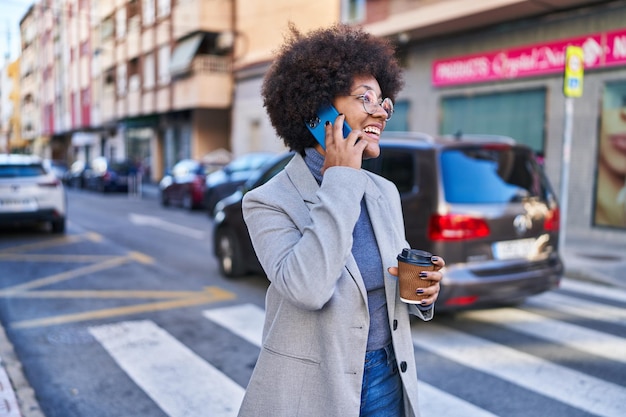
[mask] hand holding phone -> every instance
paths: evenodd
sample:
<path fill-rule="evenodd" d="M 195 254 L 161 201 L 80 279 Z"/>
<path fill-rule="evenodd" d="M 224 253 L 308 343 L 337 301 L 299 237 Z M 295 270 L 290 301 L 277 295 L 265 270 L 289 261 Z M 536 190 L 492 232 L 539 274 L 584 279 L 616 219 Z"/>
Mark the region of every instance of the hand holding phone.
<path fill-rule="evenodd" d="M 339 113 L 334 106 L 331 105 L 323 107 L 318 111 L 317 117 L 306 122 L 305 123 L 315 138 L 322 147 L 324 149 L 326 149 L 325 142 L 325 125 L 327 121 L 334 124 Z M 350 127 L 344 120 L 343 127 L 343 135 L 345 139 L 351 131 Z"/>

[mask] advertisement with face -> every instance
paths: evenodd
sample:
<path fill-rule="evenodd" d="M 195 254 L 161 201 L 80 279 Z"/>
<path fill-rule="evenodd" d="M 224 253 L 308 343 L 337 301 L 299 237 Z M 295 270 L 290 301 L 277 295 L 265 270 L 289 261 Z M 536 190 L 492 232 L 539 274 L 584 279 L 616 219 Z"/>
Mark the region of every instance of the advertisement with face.
<path fill-rule="evenodd" d="M 603 96 L 599 137 L 595 201 L 594 214 L 594 224 L 598 226 L 606 226 L 626 229 L 626 81 L 606 83 Z"/>

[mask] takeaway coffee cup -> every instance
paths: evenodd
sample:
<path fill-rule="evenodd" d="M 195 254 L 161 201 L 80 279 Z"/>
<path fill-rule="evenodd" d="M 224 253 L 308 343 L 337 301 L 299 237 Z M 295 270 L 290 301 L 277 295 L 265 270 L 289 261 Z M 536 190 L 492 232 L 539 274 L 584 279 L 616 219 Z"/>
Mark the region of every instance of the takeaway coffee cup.
<path fill-rule="evenodd" d="M 434 265 L 431 260 L 432 254 L 426 251 L 406 248 L 397 256 L 399 272 L 398 276 L 400 293 L 400 297 L 403 302 L 413 304 L 420 304 L 422 299 L 427 297 L 425 295 L 416 293 L 417 288 L 424 288 L 434 284 L 434 281 L 420 278 L 419 273 L 423 271 L 430 271 L 434 269 Z"/>

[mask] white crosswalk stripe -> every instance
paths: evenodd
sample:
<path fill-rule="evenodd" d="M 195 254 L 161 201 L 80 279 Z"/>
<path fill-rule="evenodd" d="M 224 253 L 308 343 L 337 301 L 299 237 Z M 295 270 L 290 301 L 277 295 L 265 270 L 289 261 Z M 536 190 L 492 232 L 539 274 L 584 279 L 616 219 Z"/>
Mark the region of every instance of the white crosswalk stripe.
<path fill-rule="evenodd" d="M 243 398 L 244 389 L 235 383 L 151 321 L 132 321 L 88 328 L 90 333 L 97 339 L 122 368 L 159 406 L 169 417 L 193 417 L 204 416 L 227 417 L 236 416 L 240 404 Z"/>
<path fill-rule="evenodd" d="M 154 401 L 169 417 L 209 416 L 214 417 L 235 417 L 245 390 L 152 321 L 132 321 L 92 327 L 88 329 L 118 364 Z M 626 417 L 626 387 L 514 348 L 487 339 L 490 335 L 486 333 L 480 337 L 459 326 L 449 327 L 435 320 L 426 324 L 416 319 L 413 323 L 413 341 L 417 349 L 462 367 L 466 373 L 476 372 L 509 382 L 509 389 L 535 393 L 546 401 L 567 406 L 594 415 L 609 417 Z M 530 336 L 548 346 L 562 346 L 597 359 L 605 366 L 626 364 L 626 338 L 600 331 L 588 325 L 595 320 L 618 326 L 626 324 L 626 309 L 584 299 L 587 295 L 602 298 L 618 304 L 626 301 L 626 292 L 610 290 L 595 286 L 565 281 L 562 288 L 570 294 L 552 292 L 533 297 L 521 307 L 464 312 L 459 319 L 476 326 L 490 325 L 485 329 L 500 328 L 517 337 Z M 481 408 L 475 398 L 461 398 L 464 394 L 447 392 L 435 374 L 430 384 L 420 379 L 420 402 L 422 417 L 496 417 L 495 411 Z M 265 311 L 252 303 L 203 310 L 202 316 L 248 343 L 260 348 Z M 581 318 L 587 327 L 577 324 Z"/>
<path fill-rule="evenodd" d="M 606 417 L 626 417 L 626 393 L 623 387 L 572 370 L 502 345 L 429 322 L 428 329 L 428 337 L 418 337 L 414 335 L 414 345 L 469 367 L 497 377 L 541 394 L 575 406 L 580 409 Z"/>
<path fill-rule="evenodd" d="M 242 305 L 218 309 L 208 310 L 204 312 L 205 316 L 226 328 L 243 337 L 260 347 L 261 345 L 262 327 L 264 315 L 264 311 L 256 306 L 250 305 Z M 448 417 L 493 417 L 494 415 L 458 398 L 452 396 L 428 384 L 421 382 L 420 385 L 422 392 L 429 401 L 421 404 L 423 416 L 433 416 L 444 415 Z M 256 331 L 251 331 L 250 323 L 256 323 L 257 326 Z"/>
<path fill-rule="evenodd" d="M 517 309 L 503 308 L 501 309 L 476 311 L 464 314 L 464 317 L 478 321 L 496 324 L 516 331 L 547 340 L 595 355 L 601 356 L 614 361 L 626 363 L 626 339 L 570 324 L 546 318 L 540 315 Z"/>

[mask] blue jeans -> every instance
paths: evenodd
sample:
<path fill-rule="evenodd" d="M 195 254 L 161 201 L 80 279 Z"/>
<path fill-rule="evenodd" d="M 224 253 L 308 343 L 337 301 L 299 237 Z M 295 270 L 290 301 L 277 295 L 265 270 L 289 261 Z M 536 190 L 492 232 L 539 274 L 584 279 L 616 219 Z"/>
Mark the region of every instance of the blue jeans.
<path fill-rule="evenodd" d="M 404 415 L 403 400 L 403 392 L 401 380 L 398 370 L 392 345 L 391 344 L 384 348 L 374 351 L 366 352 L 364 374 L 362 386 L 361 399 L 360 417 L 399 417 Z"/>

